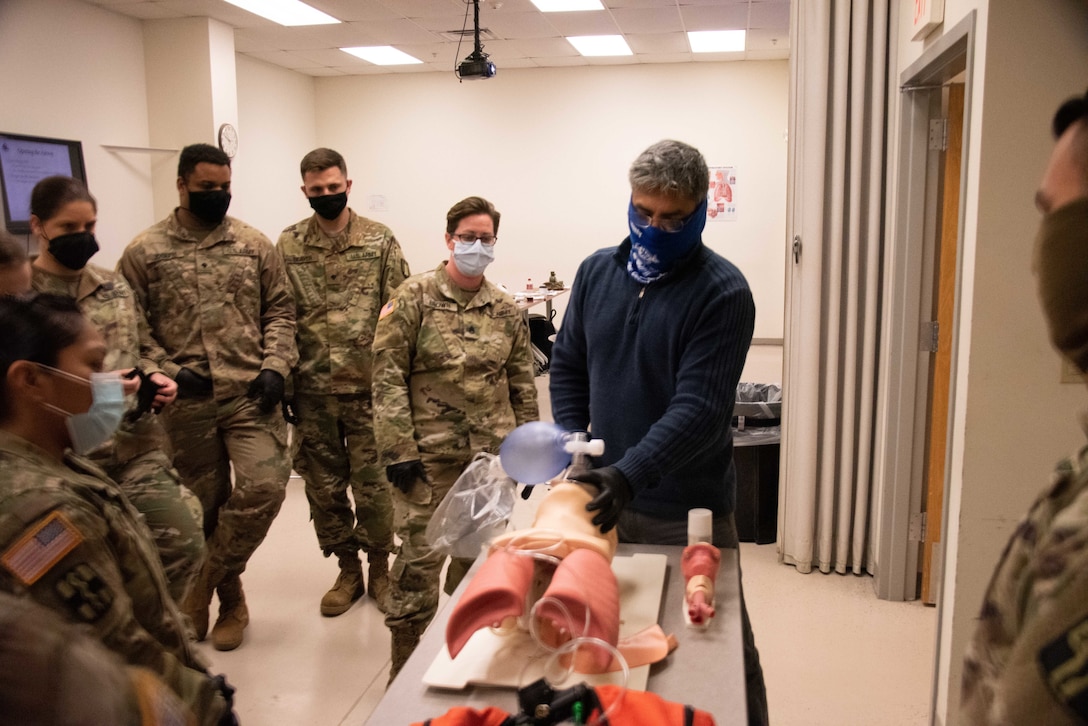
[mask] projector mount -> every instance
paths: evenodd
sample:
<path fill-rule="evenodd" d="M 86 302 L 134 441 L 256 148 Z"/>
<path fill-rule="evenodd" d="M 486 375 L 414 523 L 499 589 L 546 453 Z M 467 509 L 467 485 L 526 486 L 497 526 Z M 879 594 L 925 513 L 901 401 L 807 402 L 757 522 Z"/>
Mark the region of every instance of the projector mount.
<path fill-rule="evenodd" d="M 494 63 L 489 60 L 488 54 L 484 53 L 480 38 L 479 0 L 473 0 L 474 12 L 474 51 L 459 64 L 456 70 L 456 74 L 461 81 L 468 80 L 474 80 L 491 78 L 495 76 L 497 71 Z"/>

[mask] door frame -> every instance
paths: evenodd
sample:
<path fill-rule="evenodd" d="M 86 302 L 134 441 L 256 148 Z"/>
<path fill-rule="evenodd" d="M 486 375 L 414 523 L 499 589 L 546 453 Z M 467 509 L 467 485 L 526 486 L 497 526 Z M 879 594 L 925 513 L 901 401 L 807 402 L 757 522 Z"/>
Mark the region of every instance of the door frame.
<path fill-rule="evenodd" d="M 897 190 L 889 205 L 895 212 L 895 229 L 886 258 L 885 336 L 880 370 L 885 382 L 879 395 L 878 478 L 882 483 L 877 512 L 877 569 L 873 584 L 878 598 L 892 600 L 917 599 L 920 543 L 911 539 L 911 517 L 921 513 L 925 470 L 925 426 L 928 404 L 929 353 L 920 349 L 920 328 L 931 302 L 923 293 L 932 286 L 932 276 L 925 273 L 935 254 L 938 216 L 938 156 L 929 150 L 929 121 L 935 108 L 940 109 L 942 85 L 963 72 L 965 98 L 956 263 L 949 422 L 954 419 L 956 370 L 959 343 L 963 246 L 971 110 L 976 12 L 974 9 L 923 52 L 921 56 L 899 75 L 900 93 Z M 949 501 L 953 428 L 950 424 L 944 479 L 945 502 Z M 939 582 L 943 568 L 944 544 L 934 558 Z M 947 542 L 947 514 L 940 523 L 930 522 L 927 526 L 941 526 L 941 543 Z"/>

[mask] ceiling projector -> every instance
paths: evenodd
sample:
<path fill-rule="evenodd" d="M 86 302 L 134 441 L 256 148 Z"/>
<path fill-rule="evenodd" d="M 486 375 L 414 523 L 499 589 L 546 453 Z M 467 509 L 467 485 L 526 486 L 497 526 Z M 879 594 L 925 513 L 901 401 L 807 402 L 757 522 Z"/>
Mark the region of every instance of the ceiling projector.
<path fill-rule="evenodd" d="M 495 64 L 489 60 L 487 54 L 474 52 L 463 60 L 458 67 L 457 75 L 462 80 L 472 80 L 492 78 L 496 75 L 497 71 Z"/>

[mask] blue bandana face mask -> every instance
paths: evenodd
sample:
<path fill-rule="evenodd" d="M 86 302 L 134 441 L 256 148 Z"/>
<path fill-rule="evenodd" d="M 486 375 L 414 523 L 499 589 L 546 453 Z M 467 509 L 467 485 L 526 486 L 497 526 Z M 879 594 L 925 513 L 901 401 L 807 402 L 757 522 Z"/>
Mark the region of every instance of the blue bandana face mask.
<path fill-rule="evenodd" d="M 663 277 L 672 270 L 676 262 L 691 252 L 701 239 L 701 234 L 705 226 L 707 209 L 707 201 L 705 197 L 700 204 L 676 232 L 668 232 L 653 226 L 643 226 L 643 218 L 634 207 L 633 203 L 629 203 L 628 217 L 631 243 L 631 248 L 627 269 L 632 278 L 643 284 L 652 282 Z"/>

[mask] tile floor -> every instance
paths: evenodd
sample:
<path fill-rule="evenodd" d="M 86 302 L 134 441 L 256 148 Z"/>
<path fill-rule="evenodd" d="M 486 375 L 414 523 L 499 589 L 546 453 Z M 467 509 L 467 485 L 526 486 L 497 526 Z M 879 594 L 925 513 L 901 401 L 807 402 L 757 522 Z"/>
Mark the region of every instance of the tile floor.
<path fill-rule="evenodd" d="M 777 563 L 774 545 L 743 544 L 741 553 L 746 597 L 765 671 L 772 723 L 778 726 L 910 726 L 928 724 L 936 611 L 916 603 L 891 603 L 875 599 L 870 577 L 803 575 Z M 244 726 L 295 724 L 311 726 L 362 726 L 384 692 L 389 662 L 389 634 L 374 603 L 365 597 L 339 618 L 323 618 L 318 611 L 318 600 L 336 578 L 336 561 L 322 558 L 316 544 L 301 481 L 292 478 L 283 509 L 243 577 L 251 618 L 244 645 L 234 652 L 219 653 L 206 644 L 198 646 L 211 662 L 214 672 L 223 672 L 237 689 L 236 710 Z"/>

